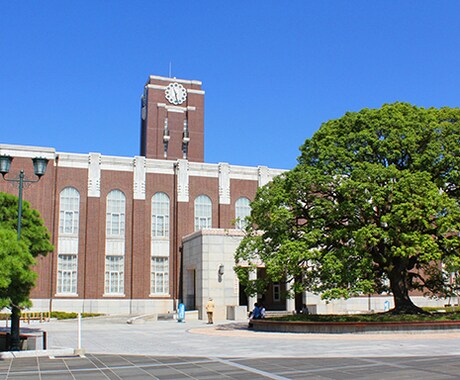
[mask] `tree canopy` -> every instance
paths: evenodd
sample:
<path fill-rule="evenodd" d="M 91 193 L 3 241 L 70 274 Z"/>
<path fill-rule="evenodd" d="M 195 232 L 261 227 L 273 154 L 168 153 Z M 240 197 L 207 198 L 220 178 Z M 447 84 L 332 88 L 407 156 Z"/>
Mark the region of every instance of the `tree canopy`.
<path fill-rule="evenodd" d="M 54 249 L 53 245 L 50 242 L 50 235 L 48 230 L 45 226 L 43 221 L 38 211 L 31 208 L 28 202 L 24 201 L 22 207 L 22 218 L 21 241 L 25 243 L 33 257 L 41 255 L 45 256 Z M 17 232 L 18 204 L 18 199 L 16 196 L 9 194 L 0 192 L 0 227 Z"/>
<path fill-rule="evenodd" d="M 37 274 L 30 269 L 34 265 L 35 261 L 25 243 L 17 240 L 17 232 L 0 227 L 0 308 L 7 307 L 11 307 L 16 305 L 19 307 L 30 306 L 29 298 L 29 294 L 32 288 L 35 284 Z"/>
<path fill-rule="evenodd" d="M 0 303 L 4 306 L 16 306 L 21 307 L 29 305 L 29 294 L 35 283 L 36 275 L 32 269 L 35 262 L 34 258 L 40 255 L 45 255 L 54 249 L 50 241 L 50 236 L 48 231 L 39 215 L 38 211 L 31 209 L 28 202 L 23 202 L 22 215 L 22 227 L 21 240 L 18 241 L 17 234 L 18 200 L 15 196 L 4 193 L 0 193 Z"/>
<path fill-rule="evenodd" d="M 41 218 L 38 211 L 31 209 L 28 202 L 22 202 L 22 221 L 21 238 L 18 242 L 17 226 L 18 220 L 18 198 L 10 194 L 0 193 L 0 307 L 7 307 L 11 309 L 11 334 L 10 349 L 19 350 L 20 314 L 20 309 L 31 305 L 29 295 L 35 283 L 37 276 L 32 267 L 35 263 L 35 257 L 52 252 L 54 248 L 50 242 L 50 235 Z"/>
<path fill-rule="evenodd" d="M 318 131 L 302 145 L 298 165 L 260 189 L 251 205 L 252 209 L 247 232 L 236 253 L 237 273 L 251 294 L 259 290 L 265 280 L 249 281 L 248 270 L 262 260 L 269 280 L 292 282 L 292 292 L 310 291 L 320 293 L 327 299 L 374 293 L 392 292 L 396 313 L 413 313 L 422 311 L 412 303 L 409 295 L 411 290 L 419 290 L 431 295 L 446 295 L 444 266 L 459 268 L 460 227 L 459 184 L 460 154 L 460 109 L 444 108 L 419 108 L 406 103 L 393 103 L 378 109 L 367 109 L 354 113 L 346 113 L 342 118 L 324 123 Z"/>

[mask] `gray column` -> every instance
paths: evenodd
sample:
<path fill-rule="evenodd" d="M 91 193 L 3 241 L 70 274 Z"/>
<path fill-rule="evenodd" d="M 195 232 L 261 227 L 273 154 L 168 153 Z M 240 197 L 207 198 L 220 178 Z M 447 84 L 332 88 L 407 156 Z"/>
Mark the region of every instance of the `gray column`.
<path fill-rule="evenodd" d="M 250 311 L 253 310 L 254 306 L 254 305 L 257 301 L 257 295 L 253 296 L 249 296 L 248 299 L 248 307 Z M 257 278 L 257 271 L 255 270 L 249 272 L 249 280 L 256 280 Z"/>
<path fill-rule="evenodd" d="M 286 311 L 290 312 L 295 313 L 295 299 L 293 298 L 287 298 L 286 301 Z M 286 284 L 286 290 L 290 290 L 293 284 L 293 281 L 292 281 Z"/>

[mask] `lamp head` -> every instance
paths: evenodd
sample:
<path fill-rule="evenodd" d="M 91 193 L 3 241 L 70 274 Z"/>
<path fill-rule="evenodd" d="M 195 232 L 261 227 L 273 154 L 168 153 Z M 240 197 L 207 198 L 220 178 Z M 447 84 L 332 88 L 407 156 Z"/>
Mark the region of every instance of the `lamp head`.
<path fill-rule="evenodd" d="M 37 177 L 40 178 L 45 174 L 48 161 L 48 159 L 44 158 L 38 157 L 33 159 L 34 172 Z"/>
<path fill-rule="evenodd" d="M 9 172 L 12 160 L 13 160 L 13 157 L 6 155 L 1 155 L 0 158 L 0 173 L 4 176 Z"/>

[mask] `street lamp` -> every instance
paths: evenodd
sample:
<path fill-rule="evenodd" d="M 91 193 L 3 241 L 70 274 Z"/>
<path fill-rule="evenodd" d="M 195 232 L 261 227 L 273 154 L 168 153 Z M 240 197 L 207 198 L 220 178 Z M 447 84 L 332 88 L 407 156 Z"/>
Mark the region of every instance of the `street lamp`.
<path fill-rule="evenodd" d="M 18 177 L 14 178 L 4 178 L 9 173 L 13 157 L 6 155 L 0 155 L 0 172 L 5 181 L 10 182 L 17 183 L 19 191 L 18 200 L 18 215 L 17 234 L 18 242 L 21 238 L 22 210 L 22 205 L 23 189 L 24 183 L 33 183 L 38 182 L 45 173 L 48 161 L 46 158 L 33 158 L 33 163 L 35 176 L 39 179 L 29 179 L 25 178 L 24 169 L 20 170 Z M 11 351 L 18 351 L 20 342 L 20 308 L 16 305 L 12 305 L 11 326 Z"/>
<path fill-rule="evenodd" d="M 22 210 L 22 199 L 23 189 L 24 183 L 33 183 L 38 182 L 45 173 L 48 161 L 48 159 L 38 157 L 33 159 L 34 174 L 39 178 L 34 180 L 25 178 L 24 170 L 21 169 L 18 177 L 11 179 L 5 178 L 5 175 L 9 173 L 10 167 L 14 157 L 3 155 L 0 158 L 0 172 L 4 180 L 8 182 L 13 182 L 18 184 L 19 193 L 18 197 L 19 201 L 18 208 L 18 225 L 17 230 L 18 236 L 18 240 L 20 240 L 21 234 Z"/>

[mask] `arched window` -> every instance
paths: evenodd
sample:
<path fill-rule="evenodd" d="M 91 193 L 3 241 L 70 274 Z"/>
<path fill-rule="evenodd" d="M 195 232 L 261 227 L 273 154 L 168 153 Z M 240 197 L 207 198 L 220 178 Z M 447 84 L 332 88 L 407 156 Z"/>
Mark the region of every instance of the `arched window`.
<path fill-rule="evenodd" d="M 194 210 L 195 218 L 195 231 L 203 229 L 212 227 L 212 204 L 211 200 L 208 196 L 204 195 L 199 195 L 195 200 Z"/>
<path fill-rule="evenodd" d="M 170 200 L 167 194 L 160 192 L 152 196 L 152 234 L 151 257 L 151 295 L 156 296 L 169 294 L 169 259 L 170 247 L 169 240 L 170 218 Z"/>
<path fill-rule="evenodd" d="M 241 230 L 245 228 L 247 224 L 246 217 L 250 216 L 251 210 L 250 205 L 250 201 L 248 198 L 242 197 L 236 201 L 235 206 L 235 219 L 236 221 L 235 226 L 237 229 L 241 229 Z"/>
<path fill-rule="evenodd" d="M 78 234 L 79 219 L 80 194 L 76 189 L 72 187 L 66 187 L 61 191 L 60 196 L 60 214 L 59 233 L 67 235 L 74 235 Z"/>
<path fill-rule="evenodd" d="M 120 295 L 124 294 L 124 265 L 125 243 L 125 210 L 126 204 L 125 195 L 119 190 L 113 190 L 107 195 L 106 216 L 106 252 L 105 267 L 105 294 L 113 294 Z"/>
<path fill-rule="evenodd" d="M 125 195 L 119 190 L 114 190 L 109 193 L 107 197 L 106 224 L 106 232 L 107 236 L 124 236 L 125 232 Z"/>
<path fill-rule="evenodd" d="M 66 187 L 60 192 L 59 211 L 60 212 L 59 223 L 57 269 L 57 294 L 77 294 L 78 260 L 78 245 L 80 194 L 74 187 Z"/>
<path fill-rule="evenodd" d="M 168 195 L 164 193 L 160 192 L 155 194 L 152 198 L 152 237 L 169 237 L 169 221 L 170 201 Z"/>

